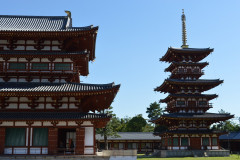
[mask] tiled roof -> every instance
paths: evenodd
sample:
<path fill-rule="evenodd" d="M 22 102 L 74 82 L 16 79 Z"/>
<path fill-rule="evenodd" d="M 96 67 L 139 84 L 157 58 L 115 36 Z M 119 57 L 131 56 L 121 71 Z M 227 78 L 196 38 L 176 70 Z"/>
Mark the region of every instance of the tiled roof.
<path fill-rule="evenodd" d="M 81 27 L 67 27 L 68 19 L 68 17 L 66 16 L 20 16 L 4 15 L 0 15 L 0 31 L 75 31 L 90 30 L 94 27 L 93 26 Z"/>
<path fill-rule="evenodd" d="M 186 52 L 187 51 L 192 52 L 192 51 L 196 52 L 209 51 L 213 51 L 213 49 L 209 48 L 178 48 L 170 47 L 169 50 L 174 51 L 182 51 Z"/>
<path fill-rule="evenodd" d="M 83 119 L 87 119 L 110 118 L 108 115 L 104 114 L 85 113 L 81 112 L 0 112 L 0 120 L 66 120 L 68 119 L 72 120 Z"/>
<path fill-rule="evenodd" d="M 164 103 L 170 100 L 171 100 L 172 97 L 182 98 L 184 97 L 193 98 L 191 97 L 198 98 L 207 98 L 209 100 L 213 99 L 219 96 L 215 94 L 170 94 L 164 99 L 162 99 L 159 101 Z"/>
<path fill-rule="evenodd" d="M 0 85 L 0 93 L 3 92 L 75 92 L 94 91 L 98 91 L 105 90 L 113 88 L 119 88 L 119 85 L 114 85 L 114 83 L 106 84 L 94 84 L 74 83 L 49 83 L 25 82 L 1 82 Z"/>
<path fill-rule="evenodd" d="M 222 135 L 218 138 L 221 140 L 229 140 L 227 139 L 232 140 L 240 140 L 240 132 L 231 132 L 228 134 Z"/>
<path fill-rule="evenodd" d="M 217 133 L 224 133 L 221 131 L 217 131 L 208 129 L 206 130 L 198 130 L 200 129 L 196 130 L 192 130 L 188 129 L 190 130 L 170 130 L 158 133 L 157 132 L 153 134 L 156 135 L 160 135 L 164 133 L 168 133 L 183 134 L 202 134 Z"/>
<path fill-rule="evenodd" d="M 70 55 L 85 54 L 89 52 L 86 50 L 82 51 L 68 52 L 59 52 L 55 51 L 57 52 L 43 51 L 0 51 L 0 55 L 7 55 L 11 54 L 16 55 Z"/>
<path fill-rule="evenodd" d="M 171 113 L 169 114 L 163 114 L 162 117 L 178 118 L 194 118 L 198 119 L 198 118 L 202 119 L 200 118 L 205 118 L 209 119 L 210 117 L 210 119 L 221 118 L 233 117 L 233 115 L 227 114 L 211 113 L 202 113 L 204 114 L 198 113 L 200 114 L 196 113 Z"/>
<path fill-rule="evenodd" d="M 211 83 L 220 82 L 224 82 L 222 80 L 216 79 L 204 79 L 192 80 L 188 80 L 174 79 L 166 79 L 166 81 L 173 82 L 180 82 L 195 83 Z"/>
<path fill-rule="evenodd" d="M 162 139 L 158 136 L 154 136 L 152 132 L 118 132 L 118 135 L 121 137 L 117 137 L 111 136 L 113 137 L 108 137 L 108 140 L 160 140 Z M 99 134 L 96 135 L 96 140 L 102 140 L 104 139 L 103 136 L 102 136 Z"/>

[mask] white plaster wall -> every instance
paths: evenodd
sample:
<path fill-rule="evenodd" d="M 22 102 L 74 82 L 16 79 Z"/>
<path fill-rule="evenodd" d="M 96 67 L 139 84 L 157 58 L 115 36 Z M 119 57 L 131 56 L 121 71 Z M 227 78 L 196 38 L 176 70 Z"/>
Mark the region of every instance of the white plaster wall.
<path fill-rule="evenodd" d="M 35 44 L 34 40 L 28 40 L 27 39 L 26 44 Z"/>
<path fill-rule="evenodd" d="M 40 122 L 35 122 L 31 125 L 34 126 L 41 126 L 43 124 Z"/>
<path fill-rule="evenodd" d="M 56 125 L 59 126 L 66 126 L 66 122 L 65 121 L 61 121 Z"/>
<path fill-rule="evenodd" d="M 19 107 L 21 109 L 30 109 L 32 107 L 30 107 L 26 104 L 20 104 Z"/>
<path fill-rule="evenodd" d="M 94 144 L 93 145 L 94 141 L 94 130 L 93 129 L 95 128 L 91 127 L 85 127 L 85 146 L 93 146 Z"/>
<path fill-rule="evenodd" d="M 70 103 L 69 106 L 70 109 L 77 109 L 79 107 L 76 107 L 74 103 Z"/>
<path fill-rule="evenodd" d="M 25 123 L 27 122 L 15 122 L 15 126 L 29 126 Z"/>
<path fill-rule="evenodd" d="M 92 121 L 84 121 L 82 125 L 83 126 L 89 125 L 88 126 L 90 125 L 94 125 L 90 122 Z"/>
<path fill-rule="evenodd" d="M 18 46 L 13 50 L 24 50 L 25 48 L 25 46 Z"/>
<path fill-rule="evenodd" d="M 50 46 L 43 46 L 45 47 L 41 50 L 45 50 L 50 51 Z"/>
<path fill-rule="evenodd" d="M 60 51 L 61 49 L 60 50 L 58 46 L 52 46 L 52 50 L 55 51 Z"/>
<path fill-rule="evenodd" d="M 25 44 L 25 40 L 18 40 L 16 44 Z"/>
<path fill-rule="evenodd" d="M 62 59 L 60 58 L 56 58 L 54 62 L 62 62 Z"/>
<path fill-rule="evenodd" d="M 68 124 L 68 126 L 77 126 L 76 122 L 74 121 L 69 121 Z"/>
<path fill-rule="evenodd" d="M 2 122 L 1 126 L 13 126 L 13 122 Z"/>
<path fill-rule="evenodd" d="M 8 44 L 7 40 L 0 40 L 0 44 Z"/>
<path fill-rule="evenodd" d="M 69 58 L 64 58 L 64 62 L 74 62 Z"/>
<path fill-rule="evenodd" d="M 7 108 L 10 109 L 17 109 L 17 104 L 12 103 L 11 102 Z"/>
<path fill-rule="evenodd" d="M 51 122 L 43 122 L 43 126 L 52 126 Z"/>
<path fill-rule="evenodd" d="M 26 50 L 38 50 L 33 47 L 35 46 L 26 46 Z"/>
<path fill-rule="evenodd" d="M 84 150 L 84 154 L 94 154 L 94 150 L 91 146 L 91 148 L 85 148 Z"/>

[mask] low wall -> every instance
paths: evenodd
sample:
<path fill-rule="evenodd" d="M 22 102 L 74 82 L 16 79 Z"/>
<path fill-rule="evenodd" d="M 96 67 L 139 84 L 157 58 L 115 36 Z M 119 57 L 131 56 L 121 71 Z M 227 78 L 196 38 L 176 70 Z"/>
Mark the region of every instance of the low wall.
<path fill-rule="evenodd" d="M 97 155 L 100 156 L 106 157 L 110 157 L 110 159 L 108 160 L 136 160 L 137 158 L 137 150 L 104 150 L 101 152 L 97 152 Z"/>
<path fill-rule="evenodd" d="M 230 156 L 230 154 L 229 150 L 155 150 L 153 154 L 155 156 L 164 158 L 169 157 L 225 157 Z"/>

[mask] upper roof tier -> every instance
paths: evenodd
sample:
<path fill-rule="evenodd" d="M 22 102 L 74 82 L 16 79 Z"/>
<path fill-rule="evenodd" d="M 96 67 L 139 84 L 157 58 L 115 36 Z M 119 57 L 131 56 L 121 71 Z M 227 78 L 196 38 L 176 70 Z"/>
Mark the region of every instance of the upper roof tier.
<path fill-rule="evenodd" d="M 169 47 L 165 55 L 161 58 L 160 57 L 160 61 L 171 62 L 176 61 L 174 62 L 189 61 L 194 62 L 198 62 L 205 58 L 207 56 L 212 52 L 213 52 L 213 49 L 209 48 L 175 48 Z"/>
<path fill-rule="evenodd" d="M 74 27 L 70 26 L 72 19 L 67 16 L 23 16 L 5 15 L 0 15 L 0 31 L 46 31 L 52 31 L 79 31 L 90 30 L 95 27 L 91 26 L 81 27 Z"/>
<path fill-rule="evenodd" d="M 211 100 L 218 97 L 218 95 L 214 94 L 187 94 L 181 93 L 183 94 L 170 94 L 164 99 L 162 99 L 158 102 L 163 103 L 167 103 L 173 100 L 176 100 L 178 98 L 187 98 L 185 99 L 192 98 L 198 98 L 196 99 L 201 98 L 206 98 L 207 100 Z"/>
<path fill-rule="evenodd" d="M 169 67 L 165 69 L 165 72 L 170 72 L 176 68 L 178 66 L 197 66 L 201 68 L 199 69 L 202 69 L 208 65 L 210 63 L 206 62 L 201 62 L 197 63 L 189 62 L 177 62 L 173 61 Z"/>
<path fill-rule="evenodd" d="M 223 81 L 223 80 L 216 79 L 210 80 L 203 79 L 193 80 L 188 80 L 170 79 L 166 79 L 162 84 L 162 85 L 154 89 L 154 91 L 158 91 L 166 93 L 176 93 L 184 89 L 189 89 L 189 86 L 192 90 L 193 89 L 200 91 L 198 92 L 203 92 L 215 87 L 224 82 Z M 180 88 L 183 87 L 185 88 Z M 197 86 L 197 89 L 196 88 Z"/>

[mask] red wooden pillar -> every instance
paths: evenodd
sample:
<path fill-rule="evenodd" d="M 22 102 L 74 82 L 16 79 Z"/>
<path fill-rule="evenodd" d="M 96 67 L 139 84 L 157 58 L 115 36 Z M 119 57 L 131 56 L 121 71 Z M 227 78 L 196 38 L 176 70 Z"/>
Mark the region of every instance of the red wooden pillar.
<path fill-rule="evenodd" d="M 77 128 L 76 131 L 76 154 L 79 155 L 84 155 L 84 151 L 85 143 L 84 145 L 85 133 L 85 128 L 83 127 L 79 127 L 81 128 Z"/>
<path fill-rule="evenodd" d="M 5 140 L 5 128 L 0 128 L 0 154 L 4 154 Z"/>
<path fill-rule="evenodd" d="M 56 128 L 49 128 L 48 139 L 48 154 L 52 154 L 51 155 L 57 154 L 58 142 L 58 129 Z"/>

